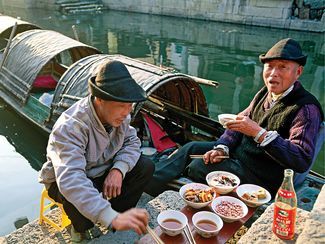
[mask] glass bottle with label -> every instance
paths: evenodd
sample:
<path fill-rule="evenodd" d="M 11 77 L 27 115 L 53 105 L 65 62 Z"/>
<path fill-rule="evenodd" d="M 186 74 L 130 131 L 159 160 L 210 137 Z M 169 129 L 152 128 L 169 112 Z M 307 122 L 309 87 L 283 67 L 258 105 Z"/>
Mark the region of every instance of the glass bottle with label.
<path fill-rule="evenodd" d="M 278 191 L 275 199 L 274 210 L 274 216 L 272 229 L 273 233 L 277 235 L 279 238 L 289 240 L 294 238 L 295 230 L 296 215 L 297 203 L 297 199 L 293 184 L 293 178 L 294 172 L 290 169 L 285 169 L 284 174 L 284 179 L 281 186 Z"/>

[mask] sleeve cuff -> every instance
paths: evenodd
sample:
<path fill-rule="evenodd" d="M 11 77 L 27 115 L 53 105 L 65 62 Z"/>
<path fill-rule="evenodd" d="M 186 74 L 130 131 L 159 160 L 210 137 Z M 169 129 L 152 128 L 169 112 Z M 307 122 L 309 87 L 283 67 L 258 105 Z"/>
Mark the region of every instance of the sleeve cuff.
<path fill-rule="evenodd" d="M 125 175 L 128 171 L 129 169 L 129 165 L 126 163 L 121 161 L 117 161 L 117 163 L 116 161 L 111 169 L 117 169 L 122 173 L 123 177 L 124 180 Z"/>
<path fill-rule="evenodd" d="M 214 150 L 220 149 L 224 151 L 226 155 L 230 156 L 229 155 L 229 150 L 228 146 L 219 144 L 219 145 L 213 147 Z"/>
<path fill-rule="evenodd" d="M 120 213 L 114 210 L 110 207 L 109 207 L 105 209 L 100 213 L 100 214 L 98 222 L 103 225 L 107 228 L 110 226 L 113 220 L 113 219 Z"/>
<path fill-rule="evenodd" d="M 267 146 L 267 145 L 279 136 L 280 135 L 276 132 L 278 131 L 269 131 L 265 134 L 267 135 L 265 136 L 263 141 L 261 142 L 260 146 L 263 147 Z"/>

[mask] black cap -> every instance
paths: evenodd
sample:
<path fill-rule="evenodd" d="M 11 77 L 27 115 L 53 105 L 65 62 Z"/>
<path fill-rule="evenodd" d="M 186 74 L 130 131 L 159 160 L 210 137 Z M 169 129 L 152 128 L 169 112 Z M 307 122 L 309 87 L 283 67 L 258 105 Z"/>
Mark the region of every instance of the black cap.
<path fill-rule="evenodd" d="M 281 40 L 277 43 L 265 54 L 260 54 L 259 58 L 262 63 L 265 63 L 267 61 L 276 59 L 289 60 L 294 61 L 303 66 L 306 64 L 307 56 L 308 55 L 303 55 L 301 47 L 298 42 L 290 38 L 285 39 Z"/>
<path fill-rule="evenodd" d="M 125 65 L 121 61 L 110 60 L 100 65 L 98 70 L 97 75 L 90 78 L 88 83 L 90 92 L 93 96 L 106 100 L 116 101 L 121 102 L 140 102 L 146 100 L 146 93 L 144 90 L 131 76 Z"/>

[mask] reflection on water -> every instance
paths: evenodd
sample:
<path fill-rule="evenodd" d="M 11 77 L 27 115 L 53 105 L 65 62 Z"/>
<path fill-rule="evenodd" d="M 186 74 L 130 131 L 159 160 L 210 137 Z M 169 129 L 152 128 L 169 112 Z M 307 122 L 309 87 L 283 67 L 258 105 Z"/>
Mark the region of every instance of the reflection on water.
<path fill-rule="evenodd" d="M 0 115 L 1 119 L 0 124 L 0 135 L 5 136 L 8 141 L 16 148 L 18 152 L 22 154 L 29 162 L 32 168 L 37 171 L 40 169 L 46 158 L 45 155 L 48 136 L 43 134 L 37 129 L 33 127 L 30 123 L 23 119 L 13 110 L 9 106 L 5 105 L 4 101 L 0 100 Z"/>
<path fill-rule="evenodd" d="M 45 151 L 47 140 L 47 136 L 42 135 L 39 131 L 35 130 L 12 110 L 0 99 L 0 189 L 1 194 L 0 209 L 0 236 L 7 234 L 15 230 L 14 221 L 18 218 L 24 216 L 28 217 L 29 222 L 39 217 L 39 203 L 41 190 L 43 186 L 37 182 L 38 171 L 45 160 Z M 21 153 L 24 157 L 20 155 Z"/>
<path fill-rule="evenodd" d="M 44 28 L 58 31 L 73 38 L 71 26 L 76 25 L 80 40 L 96 47 L 105 53 L 114 54 L 119 53 L 154 64 L 172 67 L 184 73 L 220 82 L 220 87 L 216 89 L 211 87 L 202 87 L 209 103 L 209 110 L 212 117 L 216 118 L 218 113 L 236 113 L 246 107 L 253 96 L 264 84 L 261 77 L 262 67 L 257 56 L 270 48 L 274 43 L 283 38 L 291 37 L 299 41 L 308 57 L 308 61 L 301 80 L 305 87 L 318 98 L 323 108 L 325 103 L 324 92 L 324 78 L 325 74 L 324 65 L 325 46 L 323 34 L 235 25 L 213 22 L 191 20 L 169 17 L 131 13 L 115 12 L 104 12 L 100 14 L 87 14 L 67 16 L 56 12 L 42 10 L 1 8 L 3 13 L 13 16 L 19 16 L 23 19 L 39 25 Z M 24 154 L 31 154 L 30 162 L 33 166 L 40 163 L 34 163 L 44 156 L 43 140 L 38 147 L 25 150 L 29 145 L 31 141 L 40 139 L 34 134 L 27 135 L 27 140 L 21 137 L 19 130 L 25 131 L 27 127 L 21 124 L 17 127 L 18 122 L 11 122 L 17 125 L 6 130 L 1 129 L 0 134 L 7 135 L 10 139 L 21 138 L 18 143 L 22 145 L 18 150 Z M 324 175 L 324 148 L 314 169 Z M 13 116 L 11 111 L 3 111 L 8 117 Z"/>

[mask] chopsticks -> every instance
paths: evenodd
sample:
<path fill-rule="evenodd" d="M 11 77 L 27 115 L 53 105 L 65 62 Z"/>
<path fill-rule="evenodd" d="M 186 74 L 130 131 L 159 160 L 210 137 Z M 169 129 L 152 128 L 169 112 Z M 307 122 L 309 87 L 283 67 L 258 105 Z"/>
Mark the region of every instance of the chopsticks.
<path fill-rule="evenodd" d="M 188 225 L 187 223 L 184 229 L 184 232 L 186 237 L 188 240 L 190 244 L 196 244 L 196 243 L 193 236 L 191 231 Z"/>
<path fill-rule="evenodd" d="M 199 158 L 203 158 L 204 155 L 190 155 L 191 160 L 192 159 Z M 228 156 L 220 156 L 222 155 L 214 157 L 216 158 L 225 159 L 230 157 Z"/>
<path fill-rule="evenodd" d="M 153 229 L 151 229 L 147 224 L 146 229 L 148 232 L 152 237 L 157 244 L 164 244 L 164 243 L 161 239 L 155 232 Z"/>

